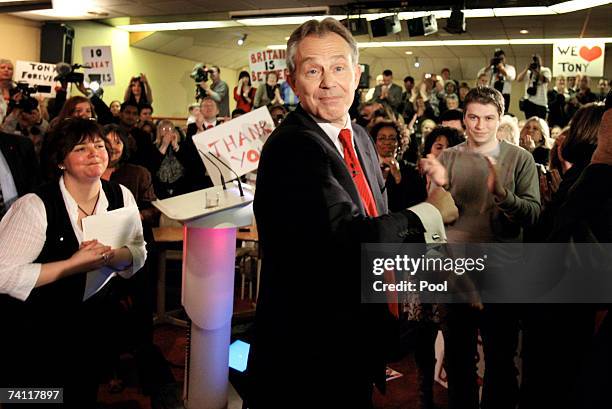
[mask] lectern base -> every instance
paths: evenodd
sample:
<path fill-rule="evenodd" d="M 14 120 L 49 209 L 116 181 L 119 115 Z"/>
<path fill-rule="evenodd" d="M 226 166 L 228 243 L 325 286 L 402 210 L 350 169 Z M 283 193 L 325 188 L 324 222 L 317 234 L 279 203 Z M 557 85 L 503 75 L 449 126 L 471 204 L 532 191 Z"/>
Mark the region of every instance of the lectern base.
<path fill-rule="evenodd" d="M 228 389 L 229 363 L 228 346 L 230 342 L 231 325 L 211 331 L 198 328 L 192 321 L 191 326 L 190 350 L 187 359 L 188 366 L 186 374 L 185 391 L 186 398 L 184 404 L 186 409 L 224 409 L 228 407 Z"/>

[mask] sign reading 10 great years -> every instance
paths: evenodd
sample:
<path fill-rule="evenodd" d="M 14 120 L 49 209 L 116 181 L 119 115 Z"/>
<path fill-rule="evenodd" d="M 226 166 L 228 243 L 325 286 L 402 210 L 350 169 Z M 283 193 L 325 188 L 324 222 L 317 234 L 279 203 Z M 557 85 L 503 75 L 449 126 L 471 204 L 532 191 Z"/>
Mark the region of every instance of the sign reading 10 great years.
<path fill-rule="evenodd" d="M 89 77 L 89 81 L 98 80 L 101 85 L 115 85 L 115 80 L 112 61 L 111 46 L 86 46 L 88 47 L 82 47 L 83 64 L 92 68 L 85 69 L 85 75 Z"/>

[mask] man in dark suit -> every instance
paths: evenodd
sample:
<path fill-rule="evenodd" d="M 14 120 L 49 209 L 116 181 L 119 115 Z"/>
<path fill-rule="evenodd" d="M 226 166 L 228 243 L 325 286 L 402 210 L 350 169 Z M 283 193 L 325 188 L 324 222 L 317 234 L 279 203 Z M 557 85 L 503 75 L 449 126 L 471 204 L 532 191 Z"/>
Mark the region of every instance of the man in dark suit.
<path fill-rule="evenodd" d="M 188 125 L 186 135 L 189 137 L 219 125 L 224 122 L 218 117 L 219 113 L 219 109 L 216 101 L 210 97 L 204 97 L 200 103 L 200 110 L 195 118 L 195 122 Z"/>
<path fill-rule="evenodd" d="M 28 139 L 24 137 L 4 133 L 0 133 L 0 219 L 3 216 L 13 202 L 18 198 L 32 191 L 40 182 L 40 172 L 38 162 L 32 142 Z"/>
<path fill-rule="evenodd" d="M 422 203 L 409 210 L 388 214 L 384 185 L 373 143 L 364 129 L 351 123 L 348 113 L 360 75 L 357 46 L 349 31 L 334 19 L 329 18 L 319 22 L 311 20 L 292 33 L 287 46 L 290 84 L 301 104 L 286 118 L 265 143 L 259 166 L 254 206 L 263 258 L 260 291 L 256 319 L 256 334 L 249 366 L 252 388 L 247 399 L 250 408 L 297 407 L 367 408 L 371 406 L 372 384 L 384 387 L 385 363 L 394 341 L 389 331 L 395 321 L 386 304 L 360 304 L 360 243 L 401 242 L 410 237 L 430 238 L 444 235 L 443 221 L 451 221 L 456 215 L 454 204 L 447 192 L 439 191 L 434 204 Z M 422 163 L 429 175 L 444 185 L 446 175 L 438 161 L 429 159 Z M 431 230 L 429 221 L 435 221 L 437 231 Z"/>

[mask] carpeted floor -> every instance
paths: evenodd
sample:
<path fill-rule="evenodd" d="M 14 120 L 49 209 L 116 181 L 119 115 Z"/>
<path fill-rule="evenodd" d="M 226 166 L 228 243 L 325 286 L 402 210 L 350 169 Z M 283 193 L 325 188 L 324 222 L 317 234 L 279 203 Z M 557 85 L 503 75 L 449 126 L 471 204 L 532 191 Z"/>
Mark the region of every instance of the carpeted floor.
<path fill-rule="evenodd" d="M 130 354 L 125 354 L 121 358 L 117 376 L 123 381 L 125 388 L 120 392 L 111 392 L 108 383 L 102 384 L 99 390 L 100 409 L 150 409 L 150 399 L 140 391 L 134 359 Z M 374 397 L 376 409 L 417 409 L 417 393 L 414 357 L 409 353 L 400 361 L 389 365 L 404 376 L 388 382 L 388 390 L 385 396 L 376 393 Z M 181 391 L 184 378 L 185 349 L 187 341 L 185 328 L 169 325 L 160 325 L 155 328 L 154 335 L 154 341 L 169 362 L 176 380 Z M 169 271 L 167 277 L 167 309 L 172 310 L 180 307 L 180 272 L 181 266 L 180 262 L 169 262 Z M 238 288 L 234 306 L 234 317 L 232 333 L 240 332 L 252 319 L 254 312 L 253 303 L 249 299 L 241 300 Z M 435 383 L 434 390 L 434 397 L 437 409 L 447 409 L 447 396 L 446 389 Z"/>
<path fill-rule="evenodd" d="M 389 365 L 404 376 L 388 382 L 388 390 L 385 396 L 376 393 L 374 401 L 376 409 L 417 409 L 417 392 L 414 360 L 412 354 L 409 354 L 400 361 Z M 111 393 L 107 385 L 101 385 L 99 395 L 102 408 L 107 409 L 150 409 L 150 403 L 148 397 L 144 396 L 139 389 L 134 369 L 134 363 L 132 357 L 124 354 L 121 361 L 120 376 L 125 381 L 125 389 L 120 393 Z M 161 349 L 172 366 L 175 377 L 181 384 L 184 377 L 184 355 L 186 343 L 186 329 L 168 325 L 156 327 L 155 334 L 155 342 Z M 447 394 L 445 388 L 435 383 L 434 390 L 435 401 L 437 409 L 443 409 L 447 407 Z"/>

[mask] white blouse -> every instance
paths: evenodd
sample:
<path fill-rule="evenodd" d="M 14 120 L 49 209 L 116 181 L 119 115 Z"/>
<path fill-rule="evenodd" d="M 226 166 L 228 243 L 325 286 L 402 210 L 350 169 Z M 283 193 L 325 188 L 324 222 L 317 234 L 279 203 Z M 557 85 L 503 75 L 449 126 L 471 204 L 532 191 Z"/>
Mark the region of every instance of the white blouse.
<path fill-rule="evenodd" d="M 47 218 L 44 203 L 37 194 L 27 194 L 15 202 L 10 208 L 0 223 L 0 293 L 4 293 L 21 300 L 26 300 L 34 286 L 40 274 L 42 264 L 33 262 L 40 255 L 46 240 Z M 141 223 L 135 223 L 136 227 L 132 233 L 130 243 L 126 246 L 132 254 L 133 264 L 126 269 L 117 273 L 125 278 L 129 278 L 144 265 L 147 253 Z M 62 177 L 59 181 L 61 193 L 76 237 L 79 244 L 83 241 L 83 233 L 78 224 L 78 205 L 67 190 Z M 102 214 L 107 213 L 108 201 L 100 181 L 100 195 L 94 214 Z M 136 201 L 130 191 L 121 184 L 124 206 L 136 205 Z"/>

